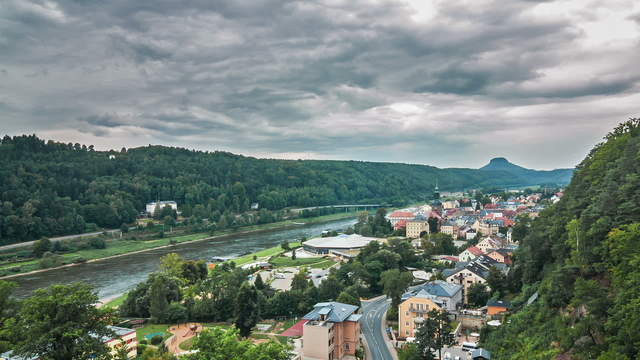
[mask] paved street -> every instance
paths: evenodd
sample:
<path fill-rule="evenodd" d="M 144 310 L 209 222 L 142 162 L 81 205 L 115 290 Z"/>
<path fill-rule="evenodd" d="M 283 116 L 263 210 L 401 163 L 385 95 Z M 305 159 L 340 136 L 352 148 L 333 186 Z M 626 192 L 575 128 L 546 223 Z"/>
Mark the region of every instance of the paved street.
<path fill-rule="evenodd" d="M 96 236 L 104 233 L 105 232 L 110 234 L 122 231 L 119 229 L 112 229 L 114 230 L 109 230 L 87 233 L 79 234 L 62 236 L 58 237 L 52 237 L 48 239 L 53 243 L 64 240 L 74 239 L 78 238 Z M 30 241 L 13 244 L 8 245 L 0 246 L 0 251 L 10 250 L 12 249 L 26 247 L 32 247 L 36 240 Z"/>
<path fill-rule="evenodd" d="M 372 301 L 363 301 L 362 304 L 363 315 L 361 325 L 361 329 L 366 341 L 372 360 L 394 360 L 394 359 L 386 343 L 387 335 L 383 334 L 382 321 L 386 310 L 390 304 L 390 299 L 382 297 Z"/>

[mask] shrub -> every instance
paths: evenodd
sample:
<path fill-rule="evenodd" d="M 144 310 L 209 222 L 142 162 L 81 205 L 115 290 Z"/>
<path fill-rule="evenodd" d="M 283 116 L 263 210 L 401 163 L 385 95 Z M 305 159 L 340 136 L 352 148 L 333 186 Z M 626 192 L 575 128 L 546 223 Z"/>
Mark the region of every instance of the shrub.
<path fill-rule="evenodd" d="M 87 259 L 82 257 L 77 257 L 79 258 L 75 258 L 72 262 L 75 264 L 84 263 L 88 260 Z"/>
<path fill-rule="evenodd" d="M 143 354 L 147 347 L 146 343 L 144 344 L 143 345 L 142 342 L 139 345 L 138 343 L 136 350 L 137 350 L 137 354 Z"/>
<path fill-rule="evenodd" d="M 106 247 L 106 243 L 104 239 L 100 237 L 94 237 L 89 240 L 89 244 L 92 248 L 97 249 L 105 249 Z"/>
<path fill-rule="evenodd" d="M 150 343 L 153 345 L 157 345 L 161 344 L 163 340 L 163 336 L 161 335 L 156 335 L 151 338 Z"/>
<path fill-rule="evenodd" d="M 39 262 L 39 266 L 44 269 L 59 266 L 63 264 L 63 257 L 59 255 L 51 253 L 52 252 L 45 252 L 41 260 Z"/>
<path fill-rule="evenodd" d="M 177 240 L 173 239 L 170 239 L 169 244 L 172 245 L 176 245 L 178 243 Z"/>
<path fill-rule="evenodd" d="M 140 340 L 139 344 L 143 344 L 144 345 L 148 344 L 147 340 L 145 339 L 141 339 L 143 340 Z"/>

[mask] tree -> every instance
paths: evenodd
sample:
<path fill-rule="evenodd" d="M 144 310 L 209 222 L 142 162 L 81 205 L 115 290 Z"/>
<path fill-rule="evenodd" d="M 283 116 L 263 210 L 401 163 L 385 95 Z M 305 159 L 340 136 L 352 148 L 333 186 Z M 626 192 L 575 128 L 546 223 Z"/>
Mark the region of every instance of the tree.
<path fill-rule="evenodd" d="M 206 330 L 199 334 L 194 343 L 192 348 L 198 352 L 182 356 L 187 360 L 226 360 L 230 359 L 239 360 L 288 360 L 291 355 L 289 346 L 281 344 L 272 340 L 256 345 L 254 345 L 251 341 L 238 339 L 238 331 L 234 329 L 226 330 L 219 328 Z"/>
<path fill-rule="evenodd" d="M 341 303 L 354 305 L 356 306 L 360 306 L 360 300 L 356 297 L 355 297 L 351 294 L 345 291 L 342 291 L 339 295 L 336 301 Z"/>
<path fill-rule="evenodd" d="M 161 272 L 171 276 L 180 277 L 182 273 L 182 268 L 184 260 L 176 253 L 170 253 L 160 258 L 160 268 Z"/>
<path fill-rule="evenodd" d="M 411 282 L 413 278 L 411 273 L 405 272 L 401 272 L 397 269 L 393 269 L 385 271 L 381 274 L 380 283 L 383 289 L 383 293 L 392 299 L 392 307 L 396 307 L 399 306 L 402 294 L 404 293 Z"/>
<path fill-rule="evenodd" d="M 0 353 L 2 353 L 9 350 L 10 341 L 13 334 L 12 327 L 7 324 L 15 319 L 13 319 L 17 310 L 17 302 L 11 298 L 13 292 L 16 287 L 16 283 L 0 280 Z"/>
<path fill-rule="evenodd" d="M 52 245 L 50 240 L 46 238 L 43 238 L 43 239 L 35 241 L 32 249 L 34 257 L 39 258 L 40 258 L 47 252 L 51 251 Z"/>
<path fill-rule="evenodd" d="M 258 300 L 258 293 L 255 287 L 245 282 L 241 286 L 236 299 L 235 319 L 234 323 L 239 332 L 242 337 L 248 337 L 250 334 L 252 329 L 256 324 L 260 316 Z"/>
<path fill-rule="evenodd" d="M 291 250 L 290 249 L 290 245 L 288 241 L 286 240 L 284 240 L 281 244 L 281 248 L 285 251 Z"/>
<path fill-rule="evenodd" d="M 259 291 L 263 291 L 265 288 L 265 284 L 260 274 L 258 273 L 254 282 L 254 284 L 255 288 Z"/>
<path fill-rule="evenodd" d="M 489 299 L 490 295 L 485 285 L 483 284 L 477 283 L 471 285 L 468 289 L 468 296 L 467 294 L 468 303 L 475 306 L 482 306 L 486 305 L 486 304 Z"/>
<path fill-rule="evenodd" d="M 455 338 L 451 332 L 450 320 L 446 312 L 434 309 L 429 312 L 427 317 L 424 318 L 424 322 L 418 327 L 416 334 L 416 341 L 418 352 L 422 357 L 422 359 L 429 360 L 435 359 L 433 352 L 438 351 L 438 359 L 442 359 L 441 351 L 443 347 L 453 345 L 455 342 Z"/>
<path fill-rule="evenodd" d="M 18 335 L 19 342 L 14 350 L 16 355 L 28 358 L 33 357 L 58 360 L 81 359 L 106 355 L 109 351 L 102 341 L 102 337 L 114 335 L 107 327 L 111 318 L 110 311 L 98 309 L 94 305 L 98 300 L 98 296 L 87 284 L 75 283 L 70 285 L 54 285 L 45 289 L 37 289 L 32 296 L 23 301 L 14 328 Z"/>
<path fill-rule="evenodd" d="M 292 278 L 291 290 L 298 290 L 303 291 L 309 286 L 309 282 L 306 277 L 307 275 L 306 269 L 304 267 L 300 269 L 300 271 Z"/>
<path fill-rule="evenodd" d="M 150 300 L 149 311 L 152 321 L 158 323 L 164 322 L 166 318 L 169 307 L 169 303 L 167 299 L 167 288 L 164 282 L 162 277 L 156 276 L 152 281 L 151 285 L 149 289 L 149 298 Z"/>
<path fill-rule="evenodd" d="M 500 296 L 504 295 L 504 291 L 506 287 L 506 276 L 498 269 L 494 266 L 489 267 L 489 274 L 487 280 L 487 284 L 491 290 L 491 295 L 498 293 Z"/>

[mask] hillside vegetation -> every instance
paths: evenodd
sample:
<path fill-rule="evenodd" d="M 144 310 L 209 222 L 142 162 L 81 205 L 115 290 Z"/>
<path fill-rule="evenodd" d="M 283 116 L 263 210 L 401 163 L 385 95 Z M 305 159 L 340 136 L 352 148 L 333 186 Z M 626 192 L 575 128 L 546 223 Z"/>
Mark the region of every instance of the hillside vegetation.
<path fill-rule="evenodd" d="M 230 214 L 239 214 L 248 210 L 251 203 L 258 202 L 262 209 L 275 210 L 296 206 L 301 207 L 336 204 L 378 202 L 401 205 L 409 201 L 422 200 L 431 195 L 436 181 L 442 189 L 458 190 L 471 187 L 514 186 L 522 185 L 524 180 L 505 171 L 484 171 L 469 169 L 442 169 L 421 165 L 348 161 L 281 160 L 259 159 L 222 152 L 205 152 L 159 146 L 152 146 L 105 152 L 93 150 L 93 146 L 47 141 L 31 136 L 3 137 L 0 146 L 0 240 L 0 244 L 30 240 L 46 236 L 80 233 L 95 226 L 113 228 L 132 222 L 147 202 L 157 200 L 176 200 L 184 215 L 210 219 L 216 223 L 220 218 L 231 219 Z"/>
<path fill-rule="evenodd" d="M 632 119 L 620 125 L 605 137 L 605 141 L 594 148 L 577 168 L 573 178 L 561 201 L 541 214 L 522 239 L 514 269 L 509 275 L 511 284 L 522 284 L 522 292 L 515 302 L 518 312 L 510 317 L 507 323 L 495 330 L 485 330 L 484 345 L 489 348 L 497 359 L 585 359 L 612 360 L 637 359 L 640 354 L 640 240 L 640 119 Z M 536 291 L 540 292 L 538 300 L 526 306 L 525 300 Z"/>

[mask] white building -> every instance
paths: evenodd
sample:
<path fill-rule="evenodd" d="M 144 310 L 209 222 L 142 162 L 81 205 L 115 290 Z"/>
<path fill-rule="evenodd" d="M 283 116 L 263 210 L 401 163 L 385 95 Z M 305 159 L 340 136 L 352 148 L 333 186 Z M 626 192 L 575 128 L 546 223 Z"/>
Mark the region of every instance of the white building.
<path fill-rule="evenodd" d="M 171 207 L 172 209 L 176 211 L 178 210 L 177 203 L 174 201 L 160 201 L 158 202 L 152 202 L 147 204 L 146 207 L 146 211 L 149 215 L 153 216 L 155 213 L 156 209 L 161 209 L 167 206 Z"/>

